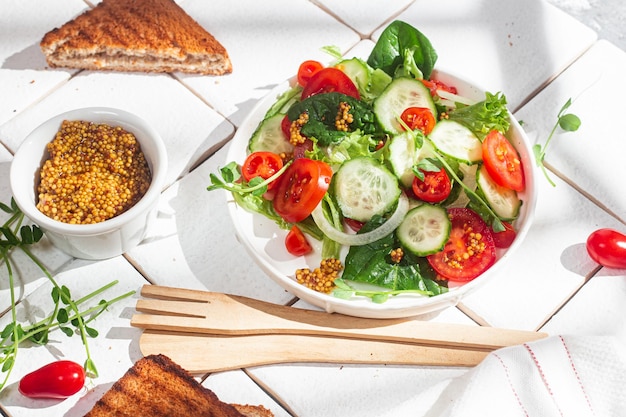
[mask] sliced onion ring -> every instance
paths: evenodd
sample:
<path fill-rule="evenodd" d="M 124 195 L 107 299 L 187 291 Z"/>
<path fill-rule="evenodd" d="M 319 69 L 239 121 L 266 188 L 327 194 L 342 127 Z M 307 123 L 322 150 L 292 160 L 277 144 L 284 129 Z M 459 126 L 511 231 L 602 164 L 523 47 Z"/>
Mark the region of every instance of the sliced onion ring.
<path fill-rule="evenodd" d="M 357 234 L 346 233 L 334 227 L 326 218 L 322 208 L 323 201 L 312 211 L 312 216 L 317 225 L 325 235 L 334 241 L 340 244 L 350 246 L 359 246 L 371 243 L 380 239 L 388 235 L 396 229 L 404 219 L 409 208 L 409 202 L 407 196 L 401 192 L 396 209 L 391 216 L 379 227 L 369 232 Z"/>

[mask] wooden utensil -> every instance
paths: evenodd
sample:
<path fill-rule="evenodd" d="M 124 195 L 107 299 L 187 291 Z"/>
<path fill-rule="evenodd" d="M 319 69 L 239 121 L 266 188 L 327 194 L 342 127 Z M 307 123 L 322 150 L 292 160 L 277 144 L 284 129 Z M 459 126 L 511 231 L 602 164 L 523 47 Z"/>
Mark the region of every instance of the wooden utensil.
<path fill-rule="evenodd" d="M 469 367 L 477 365 L 489 352 L 483 351 L 424 346 L 403 343 L 316 336 L 308 336 L 288 334 L 270 334 L 235 336 L 162 332 L 154 330 L 145 330 L 140 339 L 140 349 L 144 355 L 161 353 L 166 355 L 191 373 L 207 373 L 263 365 L 283 363 L 312 363 L 371 364 L 443 366 L 456 366 Z"/>
<path fill-rule="evenodd" d="M 499 348 L 523 343 L 547 337 L 545 333 L 477 326 L 426 322 L 415 319 L 369 319 L 302 309 L 273 304 L 245 297 L 219 293 L 150 285 L 144 285 L 140 293 L 144 296 L 152 298 L 138 300 L 136 309 L 143 314 L 133 315 L 131 325 L 146 329 L 174 332 L 199 333 L 218 335 L 230 335 L 291 334 L 315 336 L 330 336 L 365 340 L 401 342 L 420 345 L 490 351 Z"/>

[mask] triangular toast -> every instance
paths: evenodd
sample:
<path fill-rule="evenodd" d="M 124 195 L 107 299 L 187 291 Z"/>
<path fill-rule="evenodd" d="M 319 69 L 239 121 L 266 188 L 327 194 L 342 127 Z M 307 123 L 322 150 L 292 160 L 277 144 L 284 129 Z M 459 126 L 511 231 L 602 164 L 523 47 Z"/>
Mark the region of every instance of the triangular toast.
<path fill-rule="evenodd" d="M 173 0 L 104 0 L 94 8 L 88 10 L 59 28 L 55 28 L 44 36 L 40 44 L 49 66 L 95 70 L 137 71 L 146 72 L 181 72 L 212 75 L 220 75 L 232 72 L 232 65 L 226 50 L 219 42 L 192 18 Z"/>
<path fill-rule="evenodd" d="M 188 373 L 165 355 L 149 355 L 137 361 L 102 397 L 84 417 L 138 417 L 143 416 L 162 417 L 272 417 L 273 413 L 264 407 L 259 405 L 230 404 L 220 401 L 214 392 L 204 387 Z"/>

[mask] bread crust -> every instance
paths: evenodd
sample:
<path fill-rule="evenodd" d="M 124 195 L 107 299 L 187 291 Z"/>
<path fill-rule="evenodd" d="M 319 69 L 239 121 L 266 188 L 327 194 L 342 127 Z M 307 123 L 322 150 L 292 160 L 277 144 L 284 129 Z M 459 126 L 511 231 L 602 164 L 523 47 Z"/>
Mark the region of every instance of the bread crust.
<path fill-rule="evenodd" d="M 136 362 L 102 397 L 84 417 L 135 417 L 139 416 L 166 417 L 188 417 L 192 416 L 203 417 L 272 417 L 273 413 L 261 406 L 249 405 L 233 405 L 223 402 L 210 390 L 204 387 L 187 372 L 165 355 L 149 355 Z"/>
<path fill-rule="evenodd" d="M 226 49 L 209 33 L 172 0 L 104 0 L 94 8 L 90 9 L 58 28 L 53 29 L 44 36 L 40 44 L 49 66 L 97 70 L 137 71 L 154 72 L 172 72 L 177 71 L 213 75 L 220 75 L 232 72 L 232 65 Z"/>

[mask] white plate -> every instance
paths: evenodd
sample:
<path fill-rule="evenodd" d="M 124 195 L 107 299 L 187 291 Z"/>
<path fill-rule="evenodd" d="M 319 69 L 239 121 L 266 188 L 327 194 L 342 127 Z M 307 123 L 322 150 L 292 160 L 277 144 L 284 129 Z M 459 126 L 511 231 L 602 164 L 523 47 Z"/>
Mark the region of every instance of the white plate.
<path fill-rule="evenodd" d="M 308 239 L 314 247 L 314 252 L 304 257 L 294 257 L 285 250 L 284 241 L 287 231 L 279 228 L 274 222 L 259 214 L 253 214 L 238 206 L 229 195 L 228 206 L 239 240 L 261 268 L 276 282 L 285 289 L 309 303 L 326 311 L 368 318 L 395 318 L 415 316 L 434 312 L 457 304 L 463 296 L 474 290 L 498 273 L 500 268 L 523 241 L 532 220 L 536 200 L 535 171 L 530 142 L 516 120 L 511 116 L 510 138 L 520 154 L 525 171 L 526 190 L 518 195 L 524 202 L 516 225 L 518 232 L 516 239 L 508 250 L 499 252 L 497 262 L 482 275 L 467 284 L 450 289 L 447 293 L 432 297 L 404 294 L 389 298 L 385 303 L 378 304 L 365 297 L 357 297 L 347 300 L 338 298 L 311 290 L 295 281 L 295 270 L 302 268 L 314 268 L 319 266 L 321 245 L 313 239 Z M 289 88 L 291 80 L 278 86 L 256 105 L 237 131 L 230 145 L 227 156 L 227 161 L 236 161 L 241 164 L 246 158 L 248 141 L 269 108 L 276 100 L 278 96 Z M 457 87 L 459 94 L 479 101 L 485 97 L 483 91 L 449 72 L 434 71 L 432 77 Z"/>

